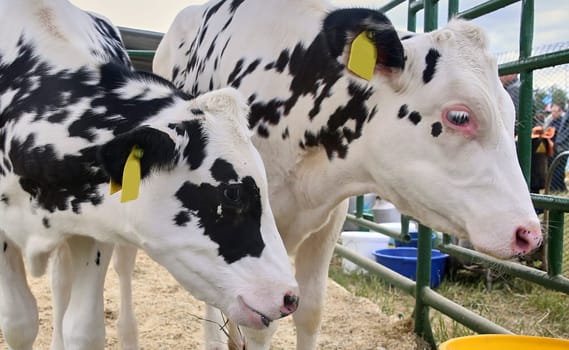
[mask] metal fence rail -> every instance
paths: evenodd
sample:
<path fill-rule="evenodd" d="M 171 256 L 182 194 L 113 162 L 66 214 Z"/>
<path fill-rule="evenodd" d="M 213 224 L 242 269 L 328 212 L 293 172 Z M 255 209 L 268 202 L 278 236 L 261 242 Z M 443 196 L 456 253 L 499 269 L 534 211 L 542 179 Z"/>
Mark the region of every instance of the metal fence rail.
<path fill-rule="evenodd" d="M 431 241 L 431 230 L 419 224 L 417 279 L 416 283 L 391 271 L 372 261 L 346 249 L 340 245 L 335 246 L 337 254 L 359 265 L 416 298 L 414 317 L 415 321 L 415 332 L 426 340 L 432 348 L 436 350 L 436 342 L 433 336 L 429 319 L 429 308 L 432 307 L 474 331 L 480 333 L 511 333 L 510 331 L 453 302 L 430 289 Z M 450 255 L 468 259 L 486 266 L 497 266 L 512 275 L 557 291 L 569 294 L 569 279 L 562 276 L 563 238 L 564 213 L 569 212 L 569 199 L 555 196 L 532 194 L 532 199 L 535 207 L 545 209 L 548 230 L 547 243 L 547 272 L 510 262 L 501 261 L 481 253 L 459 247 L 450 243 L 450 237 L 445 235 L 442 243 L 437 248 Z M 569 63 L 569 49 L 531 57 L 534 22 L 534 0 L 523 0 L 520 21 L 520 51 L 519 60 L 500 65 L 499 70 L 500 74 L 520 73 L 521 86 L 519 99 L 518 158 L 528 185 L 531 171 L 531 134 L 533 102 L 533 70 L 560 64 Z M 436 30 L 438 18 L 438 0 L 408 0 L 408 30 L 416 31 L 417 12 L 424 10 L 424 31 Z M 468 19 L 476 18 L 510 5 L 521 0 L 491 0 L 459 13 L 459 0 L 449 0 L 448 18 L 457 17 Z M 402 232 L 387 232 L 376 225 L 366 224 L 363 218 L 363 200 L 357 200 L 356 216 L 347 215 L 347 220 L 398 239 L 408 239 L 405 224 Z M 384 5 L 380 10 L 388 11 L 407 1 L 403 0 L 394 0 Z"/>

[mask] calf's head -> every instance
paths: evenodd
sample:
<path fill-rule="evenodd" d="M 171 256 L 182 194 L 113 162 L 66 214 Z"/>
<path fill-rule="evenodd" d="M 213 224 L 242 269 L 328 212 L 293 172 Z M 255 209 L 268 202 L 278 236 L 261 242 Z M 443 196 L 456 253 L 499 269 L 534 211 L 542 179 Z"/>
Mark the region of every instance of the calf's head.
<path fill-rule="evenodd" d="M 135 146 L 142 150 L 140 161 L 141 184 L 139 197 L 124 204 L 135 241 L 153 258 L 167 268 L 178 281 L 195 296 L 222 309 L 233 320 L 244 325 L 257 328 L 267 327 L 270 321 L 295 311 L 298 301 L 298 290 L 286 252 L 276 227 L 267 196 L 267 185 L 263 162 L 250 140 L 246 123 L 247 107 L 238 93 L 231 88 L 202 95 L 186 104 L 176 105 L 165 109 L 151 122 L 152 126 L 142 126 L 117 137 L 100 148 L 99 158 L 112 180 L 118 184 L 124 183 L 123 168 L 131 151 Z M 155 126 L 163 120 L 162 126 Z"/>
<path fill-rule="evenodd" d="M 354 75 L 353 82 L 374 92 L 368 102 L 377 103 L 377 114 L 370 113 L 367 121 L 371 126 L 363 129 L 365 142 L 355 141 L 350 152 L 365 159 L 377 193 L 391 201 L 403 212 L 438 230 L 469 239 L 477 249 L 502 258 L 528 253 L 539 245 L 542 239 L 540 224 L 532 206 L 528 190 L 517 160 L 514 139 L 514 109 L 512 101 L 500 84 L 496 62 L 489 52 L 485 34 L 481 29 L 466 21 L 454 20 L 442 29 L 426 34 L 399 34 L 401 42 L 392 28 L 368 29 L 381 32 L 383 44 L 376 44 L 378 52 L 375 71 L 369 83 Z M 343 58 L 349 56 L 349 48 L 345 47 Z"/>

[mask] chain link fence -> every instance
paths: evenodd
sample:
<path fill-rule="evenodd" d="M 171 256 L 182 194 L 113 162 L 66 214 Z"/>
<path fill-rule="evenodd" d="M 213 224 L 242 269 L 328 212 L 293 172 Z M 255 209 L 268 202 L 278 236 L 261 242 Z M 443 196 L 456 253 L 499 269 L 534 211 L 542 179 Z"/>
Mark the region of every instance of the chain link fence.
<path fill-rule="evenodd" d="M 540 126 L 544 127 L 551 126 L 555 127 L 553 155 L 548 157 L 543 146 L 540 149 L 539 140 L 534 140 L 534 154 L 532 158 L 532 192 L 539 192 L 543 190 L 547 168 L 555 157 L 563 151 L 569 150 L 569 64 L 565 64 L 534 71 L 533 80 L 534 92 L 533 127 Z M 568 188 L 565 183 L 565 167 L 566 163 L 564 159 L 554 171 L 550 188 L 550 192 L 559 194 L 567 192 Z M 562 50 L 569 49 L 569 42 L 558 43 L 542 46 L 533 49 L 532 56 L 541 55 Z M 520 55 L 517 51 L 498 53 L 496 57 L 499 64 L 517 60 Z M 511 94 L 514 99 L 518 97 Z"/>
<path fill-rule="evenodd" d="M 532 157 L 532 192 L 542 192 L 547 168 L 558 154 L 569 149 L 569 64 L 565 64 L 534 71 L 533 80 L 534 93 L 533 126 L 555 125 L 556 131 L 554 142 L 553 155 L 548 157 L 546 153 L 536 154 L 537 148 L 534 140 L 534 153 Z M 553 174 L 549 193 L 565 196 L 569 196 L 568 188 L 569 178 L 566 186 L 565 179 L 566 166 L 567 162 L 564 158 Z M 541 55 L 563 50 L 569 49 L 569 41 L 533 48 L 532 56 Z M 499 64 L 515 61 L 519 58 L 519 51 L 498 53 L 496 57 Z M 565 253 L 563 263 L 563 274 L 569 277 L 569 254 Z M 565 226 L 564 251 L 569 253 L 569 227 Z M 542 172 L 542 181 L 537 185 L 533 184 L 537 172 Z M 560 119 L 556 122 L 552 122 L 552 114 Z M 569 222 L 569 214 L 566 214 L 565 223 Z M 555 111 L 559 106 L 561 110 L 561 115 Z"/>

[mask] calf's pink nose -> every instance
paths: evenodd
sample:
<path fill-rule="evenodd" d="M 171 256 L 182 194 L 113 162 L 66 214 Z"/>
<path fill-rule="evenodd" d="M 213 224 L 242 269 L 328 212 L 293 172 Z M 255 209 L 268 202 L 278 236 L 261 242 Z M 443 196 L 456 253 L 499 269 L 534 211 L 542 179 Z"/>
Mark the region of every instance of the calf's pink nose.
<path fill-rule="evenodd" d="M 514 242 L 514 252 L 519 255 L 523 255 L 528 254 L 540 246 L 542 242 L 542 235 L 540 230 L 530 230 L 524 227 L 520 227 L 515 233 Z"/>

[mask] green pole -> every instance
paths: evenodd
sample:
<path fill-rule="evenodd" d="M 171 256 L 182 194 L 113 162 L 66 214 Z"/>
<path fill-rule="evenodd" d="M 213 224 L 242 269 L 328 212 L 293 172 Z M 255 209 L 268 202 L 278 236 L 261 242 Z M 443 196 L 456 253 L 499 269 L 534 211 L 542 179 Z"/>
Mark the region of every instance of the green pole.
<path fill-rule="evenodd" d="M 356 216 L 357 218 L 361 218 L 363 215 L 364 201 L 364 197 L 362 196 L 357 196 L 356 201 Z"/>
<path fill-rule="evenodd" d="M 407 28 L 409 31 L 416 32 L 416 14 L 418 10 L 416 5 L 421 1 L 417 1 L 413 2 L 413 0 L 409 0 L 408 7 L 408 19 Z"/>
<path fill-rule="evenodd" d="M 415 333 L 426 341 L 430 345 L 432 349 L 436 349 L 436 342 L 433 335 L 429 315 L 429 305 L 423 298 L 423 290 L 430 289 L 431 271 L 432 241 L 432 233 L 431 229 L 423 225 L 419 225 L 417 254 L 416 287 L 415 320 Z M 438 0 L 424 0 L 424 31 L 428 32 L 436 29 L 438 20 L 438 8 L 437 4 Z"/>
<path fill-rule="evenodd" d="M 531 172 L 531 130 L 533 126 L 533 72 L 530 70 L 523 70 L 520 75 L 520 79 L 521 83 L 519 97 L 519 103 L 518 148 L 518 158 L 526 181 L 529 187 Z M 522 0 L 521 22 L 520 33 L 520 60 L 531 56 L 534 26 L 534 0 Z"/>
<path fill-rule="evenodd" d="M 427 32 L 437 29 L 438 17 L 438 5 L 437 7 L 438 0 L 424 0 L 424 31 Z"/>
<path fill-rule="evenodd" d="M 518 2 L 521 0 L 488 0 L 481 4 L 473 7 L 463 12 L 459 13 L 459 17 L 467 19 L 471 19 L 479 17 L 510 5 Z"/>
<path fill-rule="evenodd" d="M 384 13 L 394 8 L 400 4 L 406 1 L 407 0 L 393 0 L 379 8 L 379 12 L 380 11 Z"/>
<path fill-rule="evenodd" d="M 449 20 L 456 16 L 459 10 L 459 0 L 449 0 L 448 9 L 448 20 Z"/>
<path fill-rule="evenodd" d="M 436 349 L 436 343 L 432 331 L 429 316 L 429 306 L 423 299 L 422 294 L 423 289 L 430 289 L 432 244 L 432 233 L 431 229 L 423 225 L 419 225 L 418 240 L 418 251 L 416 277 L 415 329 L 415 333 L 421 337 L 431 345 L 432 349 Z"/>
<path fill-rule="evenodd" d="M 561 211 L 553 210 L 549 212 L 549 228 L 547 240 L 548 275 L 552 277 L 562 275 L 563 249 L 564 213 Z"/>

